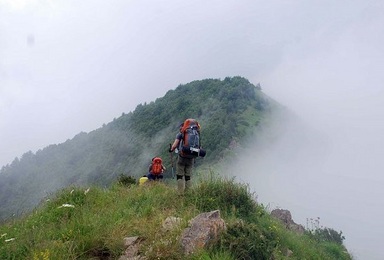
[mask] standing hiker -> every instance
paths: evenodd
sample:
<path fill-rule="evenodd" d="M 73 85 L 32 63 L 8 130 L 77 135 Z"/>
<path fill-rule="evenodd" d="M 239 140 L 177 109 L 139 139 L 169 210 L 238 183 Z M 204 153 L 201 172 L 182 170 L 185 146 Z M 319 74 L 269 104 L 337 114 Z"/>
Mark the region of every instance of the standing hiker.
<path fill-rule="evenodd" d="M 162 159 L 159 157 L 153 157 L 151 163 L 149 166 L 149 172 L 147 176 L 149 180 L 156 180 L 163 179 L 163 174 L 166 169 L 164 165 L 162 163 Z"/>
<path fill-rule="evenodd" d="M 200 147 L 200 124 L 194 119 L 188 119 L 180 126 L 180 130 L 176 137 L 176 138 L 169 150 L 169 152 L 173 152 L 177 147 L 179 154 L 176 166 L 176 172 L 178 191 L 180 195 L 183 195 L 185 190 L 188 190 L 191 186 L 191 180 L 192 170 L 195 158 L 199 156 L 204 157 L 206 152 Z"/>

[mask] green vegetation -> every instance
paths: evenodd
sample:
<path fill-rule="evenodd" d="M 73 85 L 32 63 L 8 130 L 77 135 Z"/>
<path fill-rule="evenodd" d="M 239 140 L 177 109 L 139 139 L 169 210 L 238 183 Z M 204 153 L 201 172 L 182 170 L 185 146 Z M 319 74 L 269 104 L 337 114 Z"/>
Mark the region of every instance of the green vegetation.
<path fill-rule="evenodd" d="M 342 244 L 335 242 L 318 239 L 309 233 L 300 235 L 288 230 L 278 221 L 272 218 L 263 206 L 256 203 L 253 194 L 250 194 L 247 186 L 236 182 L 232 179 L 223 179 L 211 173 L 202 173 L 200 179 L 185 197 L 178 197 L 174 180 L 164 183 L 157 182 L 142 186 L 132 185 L 128 186 L 117 181 L 109 188 L 92 187 L 88 189 L 76 187 L 69 187 L 57 193 L 55 197 L 43 203 L 29 215 L 0 226 L 0 259 L 117 259 L 124 251 L 123 238 L 129 236 L 139 236 L 143 238 L 143 243 L 140 249 L 141 254 L 151 259 L 297 259 L 351 259 Z M 215 244 L 190 256 L 183 256 L 179 241 L 182 230 L 187 226 L 188 221 L 200 212 L 220 209 L 228 229 Z M 168 232 L 162 231 L 162 223 L 168 215 L 183 218 L 181 227 Z"/>
<path fill-rule="evenodd" d="M 230 154 L 238 144 L 244 145 L 248 137 L 257 133 L 258 127 L 269 120 L 280 107 L 263 94 L 259 85 L 255 86 L 246 79 L 239 77 L 227 78 L 223 80 L 213 79 L 194 81 L 167 92 L 165 96 L 151 103 L 138 105 L 136 109 L 89 133 L 81 133 L 61 144 L 49 146 L 34 153 L 28 152 L 0 170 L 0 220 L 4 221 L 0 228 L 0 259 L 117 259 L 124 250 L 123 237 L 139 236 L 144 239 L 139 251 L 149 259 L 312 259 L 351 259 L 344 247 L 342 233 L 328 228 L 317 228 L 300 235 L 288 230 L 261 205 L 257 204 L 247 185 L 236 183 L 234 179 L 225 179 L 208 170 Z M 189 117 L 198 119 L 201 125 L 202 143 L 208 155 L 203 159 L 197 158 L 197 170 L 194 179 L 195 185 L 185 197 L 178 196 L 175 187 L 175 180 L 171 178 L 171 169 L 168 150 L 169 145 L 174 139 L 180 123 Z M 183 256 L 179 241 L 182 230 L 187 226 L 188 221 L 199 213 L 219 209 L 228 229 L 215 244 L 190 256 Z M 142 186 L 137 185 L 136 179 L 146 173 L 150 159 L 155 156 L 162 156 L 167 168 L 164 183 L 152 183 Z M 161 229 L 162 223 L 169 216 L 179 217 L 183 220 L 181 228 L 166 232 Z"/>
<path fill-rule="evenodd" d="M 3 167 L 0 172 L 0 221 L 32 210 L 46 196 L 70 185 L 86 186 L 91 185 L 109 186 L 121 174 L 132 176 L 136 178 L 146 173 L 151 158 L 155 156 L 161 156 L 168 170 L 165 174 L 166 179 L 171 177 L 170 157 L 168 153 L 169 143 L 173 142 L 181 122 L 190 117 L 198 119 L 202 127 L 202 144 L 207 153 L 206 158 L 197 160 L 196 167 L 213 163 L 227 154 L 230 149 L 231 143 L 242 143 L 245 137 L 254 132 L 261 121 L 268 117 L 277 105 L 261 92 L 260 87 L 255 86 L 246 79 L 241 77 L 228 77 L 223 80 L 213 79 L 194 81 L 169 91 L 162 97 L 151 103 L 138 105 L 134 111 L 127 114 L 123 113 L 120 117 L 89 133 L 80 133 L 73 138 L 61 144 L 49 146 L 35 153 L 27 152 L 20 159 L 16 158 L 11 164 Z"/>

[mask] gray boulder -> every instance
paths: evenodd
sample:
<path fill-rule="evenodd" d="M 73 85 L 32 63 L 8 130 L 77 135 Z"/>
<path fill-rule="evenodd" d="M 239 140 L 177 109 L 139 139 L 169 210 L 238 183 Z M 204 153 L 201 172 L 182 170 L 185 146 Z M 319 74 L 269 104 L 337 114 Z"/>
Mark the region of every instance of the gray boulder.
<path fill-rule="evenodd" d="M 187 255 L 192 253 L 199 249 L 206 247 L 210 243 L 216 241 L 222 231 L 226 230 L 226 225 L 224 221 L 220 216 L 220 210 L 216 210 L 214 211 L 202 213 L 198 215 L 189 222 L 189 227 L 185 229 L 181 237 L 181 244 L 185 255 Z"/>
<path fill-rule="evenodd" d="M 139 255 L 139 248 L 143 240 L 144 239 L 137 236 L 134 237 L 128 237 L 124 238 L 124 245 L 126 249 L 125 250 L 123 255 L 119 257 L 119 260 L 144 260 L 147 258 Z"/>
<path fill-rule="evenodd" d="M 301 225 L 300 224 L 296 224 L 293 220 L 291 214 L 289 210 L 279 209 L 275 209 L 271 212 L 271 216 L 272 216 L 280 220 L 286 227 L 288 229 L 300 234 L 302 234 L 305 232 L 305 228 Z"/>

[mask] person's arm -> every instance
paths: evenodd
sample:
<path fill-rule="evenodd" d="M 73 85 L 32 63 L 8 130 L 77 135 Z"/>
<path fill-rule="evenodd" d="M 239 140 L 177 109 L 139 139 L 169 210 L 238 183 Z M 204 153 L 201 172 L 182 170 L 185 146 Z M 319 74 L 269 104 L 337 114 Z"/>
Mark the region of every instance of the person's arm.
<path fill-rule="evenodd" d="M 172 152 L 178 147 L 180 140 L 176 138 L 173 144 L 172 145 L 171 150 Z"/>
<path fill-rule="evenodd" d="M 170 149 L 170 152 L 173 152 L 179 145 L 180 141 L 182 138 L 182 134 L 180 133 L 179 132 L 176 136 L 176 138 Z"/>

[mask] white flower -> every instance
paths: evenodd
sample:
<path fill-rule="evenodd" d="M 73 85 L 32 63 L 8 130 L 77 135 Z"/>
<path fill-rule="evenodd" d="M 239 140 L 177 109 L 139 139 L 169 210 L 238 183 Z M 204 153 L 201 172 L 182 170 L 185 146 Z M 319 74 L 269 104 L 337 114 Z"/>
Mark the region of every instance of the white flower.
<path fill-rule="evenodd" d="M 73 188 L 70 193 L 71 195 L 74 191 L 74 190 Z"/>
<path fill-rule="evenodd" d="M 6 236 L 7 234 L 8 233 L 3 233 L 5 234 L 2 234 L 0 238 L 2 238 Z"/>
<path fill-rule="evenodd" d="M 11 239 L 6 239 L 5 242 L 10 242 L 16 239 L 14 238 L 9 238 Z"/>
<path fill-rule="evenodd" d="M 88 188 L 88 189 L 84 191 L 84 195 L 86 195 L 90 190 L 90 188 Z"/>
<path fill-rule="evenodd" d="M 57 208 L 61 208 L 68 207 L 73 208 L 76 206 L 69 204 L 63 204 Z"/>

